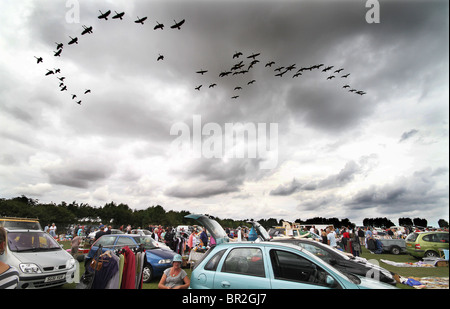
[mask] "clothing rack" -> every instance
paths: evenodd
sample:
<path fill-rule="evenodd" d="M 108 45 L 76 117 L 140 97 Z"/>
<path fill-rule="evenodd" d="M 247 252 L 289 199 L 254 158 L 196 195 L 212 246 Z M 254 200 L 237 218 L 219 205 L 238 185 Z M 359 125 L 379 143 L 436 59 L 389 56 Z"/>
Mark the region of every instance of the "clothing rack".
<path fill-rule="evenodd" d="M 130 274 L 134 274 L 135 278 L 135 283 L 132 282 L 128 276 L 128 281 L 127 288 L 130 288 L 130 283 L 132 287 L 138 289 L 142 288 L 142 274 L 144 257 L 145 253 L 145 249 L 143 244 L 138 244 L 137 246 L 133 245 L 99 245 L 97 250 L 94 255 L 91 261 L 91 264 L 87 267 L 83 276 L 86 279 L 84 284 L 83 284 L 78 288 L 84 289 L 99 288 L 98 280 L 96 284 L 97 277 L 100 271 L 105 265 L 109 265 L 109 263 L 111 256 L 105 258 L 106 252 L 114 252 L 115 256 L 120 256 L 124 254 L 126 250 L 124 248 L 128 247 L 129 251 L 128 252 L 132 251 L 134 255 L 142 254 L 142 258 L 139 258 L 140 263 L 138 267 L 137 260 L 136 261 L 136 271 L 134 264 L 134 259 L 132 264 L 133 270 Z M 101 288 L 110 288 L 108 287 L 102 286 Z M 104 252 L 102 252 L 106 249 L 111 249 Z M 108 264 L 103 264 L 106 262 Z M 119 287 L 120 289 L 120 282 Z"/>
<path fill-rule="evenodd" d="M 117 255 L 117 253 L 121 253 L 122 251 L 125 247 L 129 247 L 131 251 L 132 251 L 135 253 L 141 252 L 145 252 L 146 251 L 143 244 L 138 244 L 138 246 L 137 247 L 132 245 L 99 245 L 99 249 L 104 248 L 108 249 L 111 248 Z"/>

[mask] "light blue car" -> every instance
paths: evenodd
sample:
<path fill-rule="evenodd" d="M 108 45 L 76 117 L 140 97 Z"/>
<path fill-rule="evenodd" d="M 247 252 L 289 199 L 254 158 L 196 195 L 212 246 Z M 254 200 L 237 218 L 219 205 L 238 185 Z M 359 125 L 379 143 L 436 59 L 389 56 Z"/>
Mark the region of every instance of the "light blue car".
<path fill-rule="evenodd" d="M 200 224 L 204 226 L 216 241 L 217 245 L 213 246 L 206 252 L 201 260 L 196 263 L 192 272 L 190 288 L 195 289 L 380 289 L 384 288 L 390 289 L 395 287 L 369 278 L 348 274 L 344 274 L 325 262 L 300 247 L 284 243 L 270 242 L 230 242 L 224 230 L 216 221 L 205 216 L 192 214 L 185 217 L 197 220 Z"/>

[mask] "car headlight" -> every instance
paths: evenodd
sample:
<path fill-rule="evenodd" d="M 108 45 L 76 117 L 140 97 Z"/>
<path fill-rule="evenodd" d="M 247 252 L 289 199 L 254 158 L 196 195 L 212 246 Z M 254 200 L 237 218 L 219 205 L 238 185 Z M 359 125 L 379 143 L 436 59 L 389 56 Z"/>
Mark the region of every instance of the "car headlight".
<path fill-rule="evenodd" d="M 170 264 L 171 263 L 171 259 L 162 259 L 158 261 L 158 264 Z"/>
<path fill-rule="evenodd" d="M 27 263 L 25 264 L 20 264 L 19 266 L 22 272 L 26 274 L 33 274 L 42 273 L 42 272 L 39 267 L 35 264 L 31 263 Z"/>
<path fill-rule="evenodd" d="M 74 267 L 76 264 L 76 262 L 74 258 L 69 259 L 66 263 L 66 269 L 70 269 Z"/>

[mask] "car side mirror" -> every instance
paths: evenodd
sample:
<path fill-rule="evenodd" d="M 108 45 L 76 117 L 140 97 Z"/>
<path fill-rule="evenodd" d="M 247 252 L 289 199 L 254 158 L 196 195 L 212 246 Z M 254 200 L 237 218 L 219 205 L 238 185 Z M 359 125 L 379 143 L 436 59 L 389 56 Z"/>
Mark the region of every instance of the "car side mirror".
<path fill-rule="evenodd" d="M 327 286 L 333 286 L 335 283 L 335 281 L 333 277 L 329 275 L 327 275 L 326 278 L 326 282 Z"/>

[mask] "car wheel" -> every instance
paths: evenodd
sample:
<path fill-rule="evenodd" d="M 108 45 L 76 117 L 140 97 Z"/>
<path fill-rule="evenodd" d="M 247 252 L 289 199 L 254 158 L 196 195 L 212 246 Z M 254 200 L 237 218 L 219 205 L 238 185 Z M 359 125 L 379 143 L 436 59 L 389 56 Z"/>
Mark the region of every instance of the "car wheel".
<path fill-rule="evenodd" d="M 144 283 L 149 283 L 151 280 L 153 276 L 153 272 L 152 268 L 150 264 L 146 263 L 144 266 L 143 270 L 142 277 Z"/>
<path fill-rule="evenodd" d="M 391 248 L 391 253 L 395 255 L 401 254 L 400 253 L 401 251 L 399 247 L 394 246 L 394 247 Z"/>
<path fill-rule="evenodd" d="M 439 257 L 438 253 L 434 251 L 426 251 L 424 255 L 426 257 Z"/>

